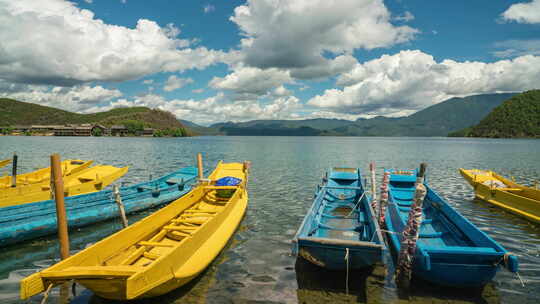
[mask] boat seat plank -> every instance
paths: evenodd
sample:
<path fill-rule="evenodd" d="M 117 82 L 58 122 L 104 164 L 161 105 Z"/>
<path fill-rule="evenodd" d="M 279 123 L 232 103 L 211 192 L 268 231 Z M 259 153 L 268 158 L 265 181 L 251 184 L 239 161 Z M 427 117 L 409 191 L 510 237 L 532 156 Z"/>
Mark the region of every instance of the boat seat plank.
<path fill-rule="evenodd" d="M 145 241 L 141 241 L 136 244 L 143 246 L 160 247 L 174 247 L 174 245 L 173 244 L 169 244 L 158 242 Z"/>
<path fill-rule="evenodd" d="M 167 184 L 172 184 L 170 185 L 177 184 L 184 184 L 184 179 L 171 178 L 166 181 Z"/>
<path fill-rule="evenodd" d="M 441 253 L 464 254 L 472 254 L 483 253 L 489 255 L 497 254 L 502 256 L 502 253 L 495 250 L 495 249 L 488 247 L 475 247 L 453 246 L 424 246 L 422 249 L 431 253 Z"/>
<path fill-rule="evenodd" d="M 356 247 L 367 247 L 380 248 L 383 246 L 382 245 L 370 242 L 348 240 L 334 239 L 315 237 L 301 237 L 297 240 L 302 241 L 313 242 L 322 244 L 333 245 L 347 246 Z"/>
<path fill-rule="evenodd" d="M 419 236 L 421 238 L 439 238 L 443 236 L 443 233 L 441 232 L 436 232 L 432 233 L 420 233 Z"/>
<path fill-rule="evenodd" d="M 145 185 L 141 185 L 143 186 L 138 186 L 137 189 L 141 191 L 150 190 L 155 190 L 156 188 L 156 187 Z"/>
<path fill-rule="evenodd" d="M 102 276 L 117 277 L 128 277 L 143 269 L 142 268 L 133 266 L 72 266 L 60 271 L 45 271 L 41 274 L 43 278 L 54 279 L 54 278 L 61 279 L 65 278 L 68 279 L 74 277 L 81 278 L 104 277 Z"/>

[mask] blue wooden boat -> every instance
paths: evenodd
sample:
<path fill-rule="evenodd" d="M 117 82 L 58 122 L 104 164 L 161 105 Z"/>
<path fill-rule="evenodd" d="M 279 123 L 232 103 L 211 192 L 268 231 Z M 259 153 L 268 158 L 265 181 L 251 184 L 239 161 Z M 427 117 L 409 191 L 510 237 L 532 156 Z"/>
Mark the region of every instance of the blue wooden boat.
<path fill-rule="evenodd" d="M 39 202 L 0 208 L 0 246 L 11 244 L 55 233 L 57 233 L 56 212 L 54 199 Z M 120 194 L 126 214 L 158 206 L 172 201 L 184 195 L 191 190 L 191 186 L 197 175 L 197 168 L 187 167 L 157 179 L 125 187 L 120 188 Z M 65 199 L 66 210 L 69 228 L 80 227 L 119 216 L 118 208 L 111 189 L 98 192 L 69 197 Z"/>
<path fill-rule="evenodd" d="M 423 218 L 413 264 L 412 275 L 436 284 L 457 287 L 464 287 L 481 286 L 492 280 L 499 268 L 503 266 L 512 272 L 518 272 L 518 262 L 517 257 L 511 254 L 495 241 L 465 218 L 452 207 L 424 182 L 427 192 L 423 205 Z M 386 170 L 390 173 L 389 190 L 389 199 L 385 221 L 389 234 L 390 243 L 396 252 L 400 251 L 402 233 L 406 225 L 411 204 L 413 203 L 417 170 Z"/>
<path fill-rule="evenodd" d="M 378 262 L 382 262 L 386 248 L 379 226 L 370 203 L 370 197 L 365 191 L 361 178 L 360 170 L 348 168 L 334 168 L 323 180 L 322 186 L 318 186 L 313 205 L 305 217 L 293 240 L 293 253 L 316 265 L 334 270 L 356 269 L 368 267 Z"/>

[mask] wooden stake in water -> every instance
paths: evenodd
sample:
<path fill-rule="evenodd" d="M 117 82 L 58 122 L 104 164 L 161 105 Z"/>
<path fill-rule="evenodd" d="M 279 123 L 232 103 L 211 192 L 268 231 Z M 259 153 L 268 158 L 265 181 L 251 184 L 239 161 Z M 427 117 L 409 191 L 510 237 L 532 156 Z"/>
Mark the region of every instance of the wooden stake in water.
<path fill-rule="evenodd" d="M 403 238 L 398 258 L 398 263 L 396 269 L 396 282 L 398 286 L 408 289 L 412 275 L 412 270 L 417 243 L 422 222 L 423 210 L 423 202 L 427 192 L 427 190 L 424 184 L 424 177 L 427 164 L 422 163 L 416 179 L 414 201 L 408 216 L 408 221 L 403 233 Z"/>
<path fill-rule="evenodd" d="M 125 212 L 124 205 L 123 205 L 118 185 L 114 185 L 113 188 L 113 192 L 115 197 L 115 201 L 118 207 L 123 226 L 125 229 L 128 225 L 128 221 Z"/>
<path fill-rule="evenodd" d="M 57 153 L 50 156 L 51 162 L 51 177 L 52 183 L 54 190 L 54 196 L 56 204 L 57 223 L 59 242 L 60 240 L 60 251 L 62 259 L 66 259 L 69 255 L 69 242 L 67 220 L 64 199 L 64 189 L 61 166 L 60 157 Z"/>
<path fill-rule="evenodd" d="M 12 180 L 11 187 L 16 187 L 17 175 L 17 167 L 18 157 L 16 153 L 13 154 L 12 169 Z"/>
<path fill-rule="evenodd" d="M 202 155 L 203 154 L 199 153 L 197 155 L 198 176 L 199 182 L 202 182 L 203 178 L 204 180 L 203 170 L 203 166 Z"/>

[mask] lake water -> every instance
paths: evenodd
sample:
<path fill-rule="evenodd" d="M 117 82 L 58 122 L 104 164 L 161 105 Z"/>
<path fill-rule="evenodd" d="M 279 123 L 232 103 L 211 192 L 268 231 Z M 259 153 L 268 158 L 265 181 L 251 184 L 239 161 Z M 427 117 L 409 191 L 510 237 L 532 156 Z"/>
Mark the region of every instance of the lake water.
<path fill-rule="evenodd" d="M 0 137 L 0 159 L 8 158 L 16 151 L 19 156 L 20 173 L 49 165 L 49 154 L 57 152 L 64 158 L 92 159 L 99 163 L 131 167 L 122 181 L 130 184 L 159 176 L 183 166 L 195 165 L 196 152 L 203 152 L 206 170 L 211 170 L 219 160 L 253 162 L 248 190 L 250 198 L 247 214 L 229 245 L 202 275 L 186 286 L 149 303 L 258 303 L 399 302 L 390 272 L 379 266 L 371 272 L 356 272 L 350 275 L 350 294 L 345 294 L 345 273 L 322 271 L 308 264 L 296 261 L 290 254 L 290 241 L 312 202 L 314 190 L 325 170 L 334 166 L 360 167 L 367 178 L 369 161 L 374 161 L 378 168 L 377 182 L 381 179 L 382 168 L 416 168 L 420 162 L 428 162 L 428 182 L 459 211 L 481 229 L 519 257 L 521 277 L 525 284 L 524 288 L 515 275 L 501 269 L 494 281 L 482 290 L 460 290 L 431 286 L 415 281 L 408 298 L 414 303 L 538 303 L 540 296 L 540 227 L 474 199 L 473 191 L 458 173 L 458 167 L 491 169 L 505 176 L 513 176 L 520 183 L 531 185 L 540 177 L 540 140 L 463 139 L 451 138 L 373 138 L 351 137 L 204 137 L 182 138 L 116 138 Z M 48 266 L 59 256 L 56 240 L 53 236 L 14 246 L 0 249 L 0 303 L 18 303 L 19 280 L 30 273 Z M 72 251 L 76 251 L 120 229 L 120 220 L 115 220 L 86 227 L 70 233 Z M 73 303 L 108 303 L 79 286 Z M 58 303 L 58 291 L 54 289 L 47 303 Z M 151 212 L 128 216 L 131 224 Z M 35 296 L 30 302 L 39 303 L 42 296 Z M 8 171 L 8 167 L 0 169 L 0 173 Z"/>

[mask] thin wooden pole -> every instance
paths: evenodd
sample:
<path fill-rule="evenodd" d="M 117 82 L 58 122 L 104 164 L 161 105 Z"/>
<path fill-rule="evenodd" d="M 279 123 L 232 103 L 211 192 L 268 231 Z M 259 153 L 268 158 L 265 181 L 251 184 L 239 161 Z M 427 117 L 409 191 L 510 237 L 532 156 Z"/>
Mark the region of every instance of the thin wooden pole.
<path fill-rule="evenodd" d="M 375 176 L 375 163 L 371 162 L 369 166 L 370 172 L 370 176 L 371 192 L 372 198 L 371 205 L 375 216 L 380 216 L 379 211 L 380 211 L 376 193 Z"/>
<path fill-rule="evenodd" d="M 69 242 L 67 222 L 66 212 L 65 208 L 64 199 L 64 189 L 61 166 L 60 157 L 57 153 L 50 156 L 51 162 L 51 175 L 53 183 L 54 192 L 54 196 L 56 204 L 57 222 L 58 233 L 60 244 L 60 251 L 62 259 L 66 259 L 69 255 Z"/>
<path fill-rule="evenodd" d="M 17 177 L 17 169 L 18 157 L 16 153 L 13 154 L 12 169 L 12 180 L 11 187 L 16 187 Z"/>
<path fill-rule="evenodd" d="M 202 155 L 203 154 L 199 153 L 197 155 L 198 176 L 199 181 L 202 181 L 204 179 L 203 170 L 203 166 Z"/>
<path fill-rule="evenodd" d="M 118 206 L 120 215 L 122 220 L 122 223 L 124 228 L 128 227 L 128 221 L 125 212 L 124 206 L 122 202 L 118 185 L 114 185 L 113 188 L 113 192 L 115 197 L 115 201 Z"/>

